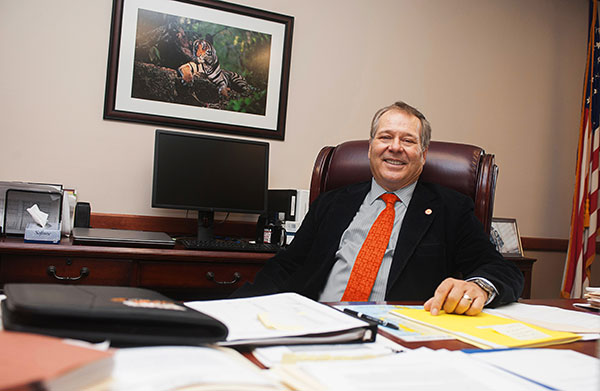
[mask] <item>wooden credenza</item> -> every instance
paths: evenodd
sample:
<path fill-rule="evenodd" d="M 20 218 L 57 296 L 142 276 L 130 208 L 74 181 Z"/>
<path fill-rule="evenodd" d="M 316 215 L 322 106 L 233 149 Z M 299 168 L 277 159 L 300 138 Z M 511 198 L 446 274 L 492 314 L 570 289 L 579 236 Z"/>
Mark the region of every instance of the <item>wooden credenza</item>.
<path fill-rule="evenodd" d="M 265 253 L 219 252 L 186 250 L 178 245 L 172 249 L 114 247 L 73 245 L 68 238 L 63 238 L 59 245 L 24 243 L 22 238 L 1 238 L 0 243 L 0 285 L 11 282 L 80 284 L 95 285 L 111 285 L 141 287 L 157 290 L 175 299 L 186 300 L 224 298 L 247 281 L 253 281 L 256 274 L 273 254 Z M 524 274 L 525 282 L 522 298 L 530 299 L 531 291 L 532 267 L 536 259 L 523 257 L 506 259 L 515 263 Z"/>
<path fill-rule="evenodd" d="M 177 246 L 172 249 L 114 247 L 73 245 L 68 238 L 62 238 L 60 245 L 24 243 L 22 238 L 1 238 L 0 243 L 0 285 L 12 282 L 131 286 L 149 288 L 162 292 L 175 299 L 186 300 L 224 298 L 247 281 L 252 281 L 255 275 L 273 254 L 266 253 L 220 252 L 186 250 Z"/>
<path fill-rule="evenodd" d="M 524 276 L 524 286 L 521 298 L 526 299 L 531 299 L 531 288 L 532 274 L 533 264 L 537 261 L 535 258 L 525 257 L 507 257 L 506 260 L 514 262 L 516 266 L 520 269 Z"/>

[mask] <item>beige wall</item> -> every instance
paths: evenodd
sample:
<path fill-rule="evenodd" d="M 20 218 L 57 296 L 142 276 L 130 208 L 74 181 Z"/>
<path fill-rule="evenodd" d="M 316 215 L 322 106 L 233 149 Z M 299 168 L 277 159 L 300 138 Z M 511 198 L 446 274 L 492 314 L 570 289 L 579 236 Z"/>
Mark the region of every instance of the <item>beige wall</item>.
<path fill-rule="evenodd" d="M 501 217 L 516 217 L 522 236 L 566 238 L 568 234 L 585 55 L 587 0 L 302 0 L 240 0 L 241 4 L 295 16 L 286 136 L 285 142 L 271 141 L 270 187 L 308 188 L 313 161 L 321 146 L 366 137 L 371 115 L 378 108 L 400 98 L 420 108 L 432 122 L 435 139 L 476 144 L 495 154 L 500 170 L 494 215 Z M 0 180 L 58 182 L 77 189 L 80 200 L 90 201 L 94 212 L 152 215 L 177 215 L 177 211 L 150 208 L 152 151 L 155 126 L 102 120 L 111 10 L 111 1 L 56 0 L 51 2 L 23 0 L 0 2 L 0 40 L 3 50 L 0 65 L 1 139 Z"/>

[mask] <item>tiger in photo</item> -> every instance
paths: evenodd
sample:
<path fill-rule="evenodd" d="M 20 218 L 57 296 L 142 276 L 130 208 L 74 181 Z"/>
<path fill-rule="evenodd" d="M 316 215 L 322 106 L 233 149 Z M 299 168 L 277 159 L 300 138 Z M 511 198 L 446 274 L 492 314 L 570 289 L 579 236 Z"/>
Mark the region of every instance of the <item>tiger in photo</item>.
<path fill-rule="evenodd" d="M 214 84 L 218 87 L 219 94 L 227 98 L 231 88 L 239 92 L 248 92 L 250 87 L 246 80 L 239 74 L 232 71 L 221 69 L 215 48 L 207 39 L 198 39 L 193 42 L 193 60 L 180 66 L 177 71 L 181 77 L 184 84 L 191 85 L 195 74 L 202 73 Z"/>

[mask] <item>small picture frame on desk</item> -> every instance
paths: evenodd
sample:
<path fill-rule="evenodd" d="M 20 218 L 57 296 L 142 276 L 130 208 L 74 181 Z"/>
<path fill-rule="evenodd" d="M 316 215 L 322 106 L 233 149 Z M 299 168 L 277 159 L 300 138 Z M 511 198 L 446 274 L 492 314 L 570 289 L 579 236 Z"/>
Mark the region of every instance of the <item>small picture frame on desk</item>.
<path fill-rule="evenodd" d="M 494 217 L 492 220 L 490 238 L 502 256 L 507 258 L 512 257 L 523 257 L 523 251 L 520 236 L 517 225 L 516 219 L 512 218 L 500 218 Z"/>

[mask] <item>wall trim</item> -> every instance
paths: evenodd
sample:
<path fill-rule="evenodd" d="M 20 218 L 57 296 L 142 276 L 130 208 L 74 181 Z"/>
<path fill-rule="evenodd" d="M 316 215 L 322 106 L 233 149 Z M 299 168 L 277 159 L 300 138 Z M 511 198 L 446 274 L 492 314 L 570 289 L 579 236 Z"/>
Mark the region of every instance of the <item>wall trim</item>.
<path fill-rule="evenodd" d="M 522 237 L 521 240 L 523 249 L 531 251 L 538 251 L 561 252 L 567 252 L 569 240 L 565 239 L 548 238 L 530 237 Z"/>

